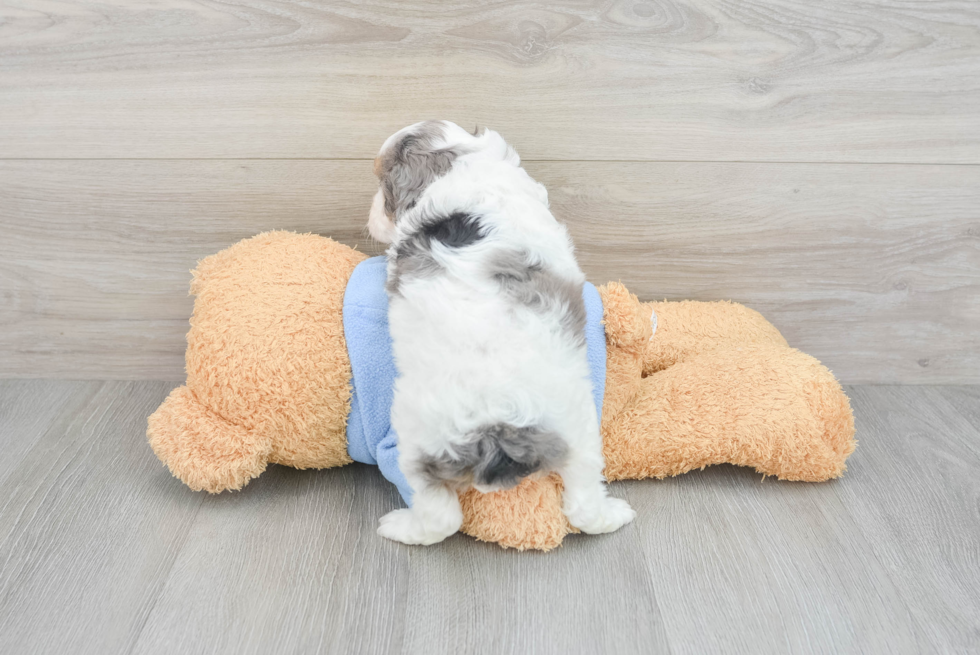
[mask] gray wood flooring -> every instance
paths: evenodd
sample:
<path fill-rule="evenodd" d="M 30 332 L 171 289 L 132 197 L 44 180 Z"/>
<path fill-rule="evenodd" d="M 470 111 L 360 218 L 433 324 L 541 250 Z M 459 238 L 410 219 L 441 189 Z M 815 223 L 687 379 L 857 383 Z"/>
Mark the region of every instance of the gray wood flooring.
<path fill-rule="evenodd" d="M 616 483 L 613 493 L 628 498 L 640 514 L 633 526 L 604 537 L 573 536 L 551 554 L 509 552 L 459 535 L 431 548 L 410 548 L 382 540 L 373 533 L 378 516 L 398 503 L 395 491 L 370 467 L 356 465 L 328 471 L 300 471 L 274 466 L 240 493 L 211 496 L 192 493 L 171 477 L 144 443 L 145 419 L 174 385 L 166 382 L 0 381 L 0 653 L 707 653 L 877 653 L 978 652 L 980 642 L 980 387 L 850 387 L 861 442 L 843 479 L 827 484 L 780 483 L 734 467 L 717 467 L 668 480 Z"/>

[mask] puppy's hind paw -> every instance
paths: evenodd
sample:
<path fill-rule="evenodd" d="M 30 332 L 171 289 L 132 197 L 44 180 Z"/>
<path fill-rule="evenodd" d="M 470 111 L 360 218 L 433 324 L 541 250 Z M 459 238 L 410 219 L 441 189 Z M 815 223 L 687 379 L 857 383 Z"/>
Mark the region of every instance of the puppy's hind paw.
<path fill-rule="evenodd" d="M 636 513 L 626 501 L 616 498 L 606 497 L 599 502 L 580 507 L 573 511 L 565 513 L 569 521 L 574 527 L 588 534 L 599 534 L 612 532 L 631 522 L 636 517 Z"/>
<path fill-rule="evenodd" d="M 431 526 L 427 527 L 411 509 L 398 509 L 390 512 L 380 519 L 377 533 L 382 537 L 410 545 L 429 545 L 440 542 L 455 533 L 459 528 L 451 529 L 448 525 L 435 529 Z"/>

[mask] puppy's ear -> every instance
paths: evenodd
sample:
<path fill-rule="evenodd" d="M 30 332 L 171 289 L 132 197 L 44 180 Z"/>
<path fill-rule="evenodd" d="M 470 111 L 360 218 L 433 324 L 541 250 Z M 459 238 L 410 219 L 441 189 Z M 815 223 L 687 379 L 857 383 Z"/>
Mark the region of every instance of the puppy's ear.
<path fill-rule="evenodd" d="M 391 220 L 396 220 L 400 214 L 414 207 L 422 193 L 434 180 L 448 172 L 458 154 L 458 150 L 444 145 L 444 124 L 439 121 L 428 121 L 411 127 L 396 137 L 394 141 L 382 150 L 375 162 L 375 172 L 379 179 L 384 202 L 384 211 Z"/>

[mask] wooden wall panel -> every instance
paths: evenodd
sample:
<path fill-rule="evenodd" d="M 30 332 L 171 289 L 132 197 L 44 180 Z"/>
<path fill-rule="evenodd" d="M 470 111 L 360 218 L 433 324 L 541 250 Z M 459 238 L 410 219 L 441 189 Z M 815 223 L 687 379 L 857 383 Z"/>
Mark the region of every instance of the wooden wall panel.
<path fill-rule="evenodd" d="M 822 359 L 844 382 L 980 382 L 980 166 L 585 162 L 531 162 L 528 171 L 549 187 L 554 213 L 572 229 L 583 266 L 594 282 L 621 279 L 643 299 L 733 299 L 760 310 L 798 347 Z M 189 270 L 203 257 L 257 232 L 280 228 L 329 235 L 372 254 L 380 253 L 362 229 L 374 184 L 369 161 L 0 161 L 0 377 L 183 378 L 184 336 L 193 301 L 187 294 Z"/>
<path fill-rule="evenodd" d="M 42 3 L 0 2 L 0 158 L 161 158 L 268 157 L 360 158 L 372 156 L 388 133 L 423 118 L 445 118 L 499 128 L 529 159 L 980 163 L 980 5 L 959 0 L 868 1 L 755 0 L 750 2 L 639 0 L 487 3 L 371 2 L 244 0 L 217 3 L 204 0 L 52 0 Z"/>

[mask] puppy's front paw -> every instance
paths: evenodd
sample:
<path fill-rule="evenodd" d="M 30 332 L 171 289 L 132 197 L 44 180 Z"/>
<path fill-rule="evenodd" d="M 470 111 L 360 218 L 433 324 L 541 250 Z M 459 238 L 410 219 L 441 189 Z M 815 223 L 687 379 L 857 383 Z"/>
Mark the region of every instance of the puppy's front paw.
<path fill-rule="evenodd" d="M 453 527 L 449 524 L 441 526 L 428 526 L 410 509 L 398 509 L 390 512 L 380 519 L 377 533 L 382 537 L 410 545 L 429 545 L 440 542 L 455 533 L 459 526 Z"/>
<path fill-rule="evenodd" d="M 580 505 L 573 509 L 566 509 L 566 516 L 571 524 L 583 532 L 590 534 L 599 534 L 612 532 L 629 523 L 635 518 L 636 513 L 625 500 L 609 497 L 605 497 L 599 501 Z"/>

